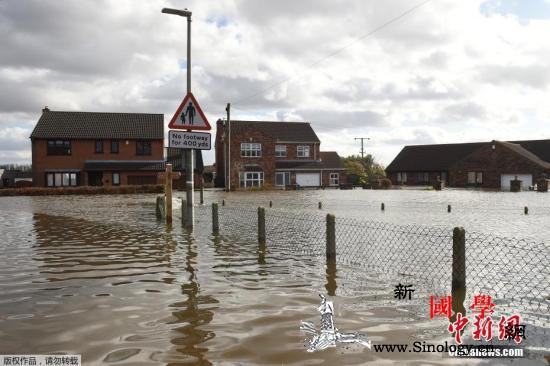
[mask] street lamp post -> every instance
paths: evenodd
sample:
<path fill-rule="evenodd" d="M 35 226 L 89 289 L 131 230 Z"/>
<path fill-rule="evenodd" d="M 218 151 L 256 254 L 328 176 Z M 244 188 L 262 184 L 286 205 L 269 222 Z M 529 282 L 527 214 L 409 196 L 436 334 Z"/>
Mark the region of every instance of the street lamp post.
<path fill-rule="evenodd" d="M 186 151 L 186 154 L 182 154 L 182 165 L 185 165 L 186 173 L 186 200 L 187 204 L 186 213 L 186 228 L 193 228 L 194 220 L 194 163 L 194 150 L 191 149 Z M 191 18 L 192 12 L 186 9 L 183 10 L 167 8 L 163 8 L 162 13 L 181 16 L 187 18 L 187 94 L 191 93 Z"/>

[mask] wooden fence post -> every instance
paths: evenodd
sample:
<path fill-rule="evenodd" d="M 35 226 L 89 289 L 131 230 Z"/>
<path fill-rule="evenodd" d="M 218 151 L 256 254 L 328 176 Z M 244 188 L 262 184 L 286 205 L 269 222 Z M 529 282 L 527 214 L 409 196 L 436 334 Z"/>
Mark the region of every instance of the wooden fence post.
<path fill-rule="evenodd" d="M 166 223 L 168 224 L 172 224 L 172 164 L 166 164 L 165 179 L 165 188 L 166 206 L 165 204 L 166 210 Z"/>
<path fill-rule="evenodd" d="M 465 317 L 466 311 L 464 304 L 466 293 L 466 266 L 465 237 L 465 229 L 456 226 L 453 231 L 452 264 L 452 306 L 453 314 L 451 320 L 455 322 L 457 313 L 461 313 Z"/>
<path fill-rule="evenodd" d="M 214 236 L 219 234 L 219 224 L 218 207 L 218 203 L 212 203 L 212 228 Z"/>
<path fill-rule="evenodd" d="M 336 262 L 336 249 L 335 226 L 335 215 L 331 214 L 327 214 L 326 219 L 326 256 L 327 262 Z"/>
<path fill-rule="evenodd" d="M 261 207 L 258 207 L 258 243 L 262 245 L 265 245 L 266 240 L 266 236 L 265 215 L 265 208 Z"/>

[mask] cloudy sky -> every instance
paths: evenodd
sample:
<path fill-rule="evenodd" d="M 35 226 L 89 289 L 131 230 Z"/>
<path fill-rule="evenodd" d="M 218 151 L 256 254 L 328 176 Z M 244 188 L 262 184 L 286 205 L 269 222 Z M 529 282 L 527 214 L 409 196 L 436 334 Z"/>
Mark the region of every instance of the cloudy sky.
<path fill-rule="evenodd" d="M 226 103 L 232 102 L 232 119 L 309 121 L 320 137 L 322 150 L 336 150 L 343 156 L 358 153 L 360 144 L 353 137 L 371 137 L 366 149 L 386 166 L 404 145 L 453 142 L 550 138 L 548 123 L 550 119 L 550 0 L 429 0 L 354 1 L 350 0 L 188 0 L 0 0 L 0 163 L 30 163 L 30 134 L 45 104 L 53 110 L 108 111 L 163 113 L 167 123 L 185 94 L 186 54 L 185 19 L 160 13 L 162 7 L 188 8 L 193 11 L 193 91 L 212 124 L 223 115 Z M 204 155 L 207 163 L 213 162 L 213 151 Z M 407 11 L 419 4 L 424 4 L 411 12 Z"/>

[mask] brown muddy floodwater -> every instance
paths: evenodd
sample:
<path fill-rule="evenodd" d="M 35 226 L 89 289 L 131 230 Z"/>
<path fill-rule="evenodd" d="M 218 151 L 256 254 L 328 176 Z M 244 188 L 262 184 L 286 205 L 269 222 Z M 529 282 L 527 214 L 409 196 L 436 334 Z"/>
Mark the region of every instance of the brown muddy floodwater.
<path fill-rule="evenodd" d="M 0 199 L 0 354 L 37 354 L 54 353 L 81 354 L 84 365 L 315 365 L 408 364 L 488 364 L 479 360 L 451 359 L 440 353 L 380 353 L 351 344 L 307 354 L 307 336 L 299 331 L 300 320 L 314 321 L 319 327 L 318 307 L 320 293 L 335 302 L 335 323 L 341 332 L 362 332 L 375 344 L 412 344 L 416 341 L 439 343 L 450 340 L 444 320 L 430 319 L 426 300 L 414 302 L 417 307 L 393 300 L 394 283 L 385 282 L 377 273 L 342 264 L 327 268 L 320 254 L 294 253 L 278 248 L 268 248 L 266 255 L 259 253 L 254 233 L 255 217 L 228 212 L 235 217 L 222 219 L 222 232 L 219 237 L 211 234 L 209 205 L 197 208 L 197 225 L 192 233 L 181 229 L 178 200 L 173 228 L 168 228 L 155 219 L 154 195 L 105 196 L 11 197 Z M 428 224 L 439 227 L 463 226 L 492 233 L 520 235 L 547 242 L 550 226 L 550 195 L 530 193 L 512 194 L 454 191 L 438 192 L 307 191 L 303 192 L 241 193 L 206 192 L 206 204 L 225 199 L 228 206 L 267 206 L 272 199 L 275 208 L 318 213 L 317 202 L 324 201 L 323 214 L 327 212 L 394 223 Z M 492 360 L 489 364 L 544 364 L 543 355 L 550 351 L 547 339 L 522 360 Z M 292 246 L 298 235 L 289 231 L 286 242 Z M 447 203 L 453 203 L 453 216 L 445 212 Z M 531 205 L 531 215 L 523 215 L 524 205 Z M 386 212 L 380 212 L 379 202 L 386 202 Z"/>

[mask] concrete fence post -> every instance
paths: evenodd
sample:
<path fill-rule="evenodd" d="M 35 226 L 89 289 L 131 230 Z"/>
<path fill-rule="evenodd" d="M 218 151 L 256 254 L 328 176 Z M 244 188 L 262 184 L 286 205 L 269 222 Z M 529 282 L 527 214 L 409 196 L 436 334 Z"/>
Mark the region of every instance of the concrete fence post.
<path fill-rule="evenodd" d="M 447 208 L 447 212 L 450 213 L 451 213 L 451 205 L 448 205 Z"/>
<path fill-rule="evenodd" d="M 265 244 L 266 240 L 266 235 L 265 214 L 265 208 L 261 207 L 258 207 L 258 240 L 259 244 Z"/>
<path fill-rule="evenodd" d="M 218 207 L 218 203 L 212 203 L 212 228 L 214 236 L 219 234 L 219 224 Z"/>
<path fill-rule="evenodd" d="M 326 256 L 327 262 L 336 262 L 336 248 L 335 225 L 335 215 L 331 214 L 327 214 L 326 219 Z"/>
<path fill-rule="evenodd" d="M 385 204 L 383 203 L 381 203 L 381 211 L 384 211 L 385 209 Z"/>
<path fill-rule="evenodd" d="M 462 313 L 463 317 L 466 313 L 466 310 L 464 306 L 464 302 L 466 294 L 466 263 L 465 240 L 465 230 L 460 227 L 455 227 L 453 230 L 452 265 L 452 306 L 453 314 L 451 319 L 455 322 L 457 313 Z"/>
<path fill-rule="evenodd" d="M 181 217 L 182 223 L 182 225 L 186 225 L 186 219 L 187 205 L 187 200 L 182 198 L 181 203 L 181 213 L 182 219 Z"/>
<path fill-rule="evenodd" d="M 529 210 L 527 205 L 526 207 L 525 205 L 524 210 L 524 214 L 527 215 L 528 215 Z"/>
<path fill-rule="evenodd" d="M 165 217 L 164 196 L 157 196 L 156 199 L 156 216 L 158 220 L 162 220 Z"/>
<path fill-rule="evenodd" d="M 165 215 L 167 224 L 172 224 L 172 213 L 173 215 L 172 208 L 172 164 L 166 164 L 165 175 Z"/>

